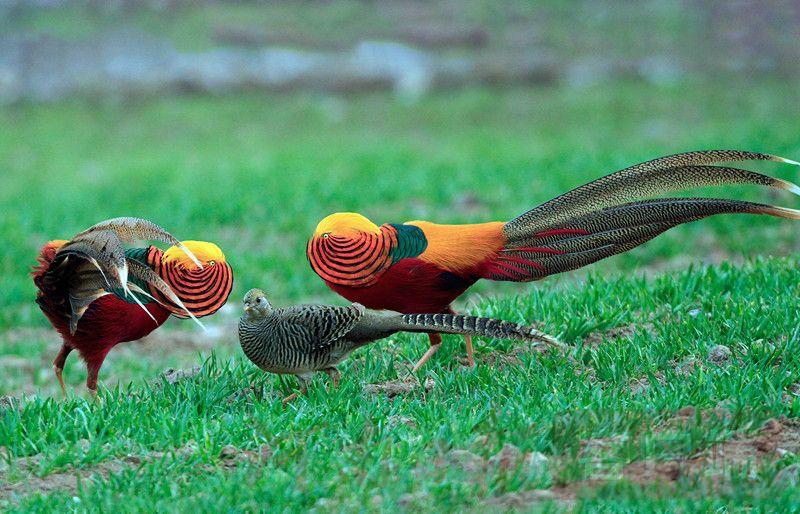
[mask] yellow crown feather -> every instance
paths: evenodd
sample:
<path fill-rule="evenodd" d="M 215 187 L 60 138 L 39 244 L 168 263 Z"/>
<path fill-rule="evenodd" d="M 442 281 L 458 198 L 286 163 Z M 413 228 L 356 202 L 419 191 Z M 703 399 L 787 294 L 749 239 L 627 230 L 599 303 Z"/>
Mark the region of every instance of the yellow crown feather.
<path fill-rule="evenodd" d="M 204 265 L 214 263 L 221 263 L 225 262 L 225 256 L 219 247 L 213 243 L 201 241 L 183 241 L 183 243 Z M 197 267 L 195 263 L 191 260 L 185 252 L 176 246 L 173 246 L 164 252 L 161 262 L 168 263 L 175 261 L 186 268 L 193 269 Z"/>
<path fill-rule="evenodd" d="M 337 235 L 348 234 L 359 232 L 364 232 L 376 234 L 380 234 L 380 229 L 377 225 L 361 214 L 348 212 L 342 213 L 335 213 L 328 216 L 321 220 L 317 226 L 314 235 L 316 237 L 325 234 L 333 234 Z"/>

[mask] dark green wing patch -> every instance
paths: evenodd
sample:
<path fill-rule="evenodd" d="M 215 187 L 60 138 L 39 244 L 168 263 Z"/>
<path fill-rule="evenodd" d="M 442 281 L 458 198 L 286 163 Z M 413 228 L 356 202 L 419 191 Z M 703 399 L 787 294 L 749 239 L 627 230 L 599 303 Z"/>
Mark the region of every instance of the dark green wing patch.
<path fill-rule="evenodd" d="M 411 258 L 416 257 L 423 253 L 427 247 L 428 243 L 423 231 L 418 227 L 413 225 L 395 224 L 389 224 L 397 231 L 397 246 L 391 250 L 390 254 L 392 257 L 392 264 L 404 258 Z"/>

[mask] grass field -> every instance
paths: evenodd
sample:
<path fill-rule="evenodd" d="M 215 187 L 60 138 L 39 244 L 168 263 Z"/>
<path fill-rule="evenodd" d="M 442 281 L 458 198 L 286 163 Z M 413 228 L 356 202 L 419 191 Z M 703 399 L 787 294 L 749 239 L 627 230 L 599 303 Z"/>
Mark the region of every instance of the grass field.
<path fill-rule="evenodd" d="M 418 218 L 455 222 L 507 219 L 574 186 L 631 163 L 678 151 L 716 147 L 746 148 L 798 159 L 800 106 L 790 85 L 762 80 L 734 90 L 706 81 L 664 88 L 629 82 L 583 89 L 472 89 L 438 94 L 408 105 L 381 94 L 344 98 L 316 94 L 89 101 L 5 106 L 0 116 L 0 191 L 2 247 L 0 251 L 0 394 L 25 398 L 0 404 L 0 507 L 9 510 L 368 510 L 415 509 L 433 505 L 474 510 L 592 508 L 602 501 L 624 508 L 675 510 L 745 505 L 774 509 L 796 503 L 800 445 L 797 310 L 798 278 L 796 223 L 758 217 L 719 217 L 676 229 L 634 252 L 571 275 L 527 287 L 483 283 L 460 305 L 469 312 L 537 322 L 570 344 L 569 353 L 546 353 L 500 341 L 478 342 L 479 366 L 472 371 L 459 366 L 461 349 L 454 338 L 419 375 L 425 386 L 391 398 L 364 385 L 399 378 L 425 348 L 420 338 L 402 336 L 356 353 L 343 367 L 344 383 L 332 392 L 321 377 L 306 396 L 283 410 L 279 400 L 295 383 L 262 374 L 242 358 L 230 326 L 238 316 L 241 294 L 252 286 L 262 286 L 278 304 L 302 301 L 339 302 L 310 271 L 304 256 L 305 242 L 319 218 L 335 210 L 362 211 L 379 223 Z M 79 395 L 60 400 L 50 366 L 57 342 L 33 301 L 34 291 L 27 274 L 39 246 L 48 239 L 68 237 L 95 222 L 120 214 L 151 218 L 181 238 L 217 241 L 237 273 L 230 309 L 211 319 L 212 334 L 200 334 L 187 322 L 173 322 L 146 340 L 114 349 L 101 373 L 101 401 L 95 405 L 83 398 L 84 371 L 77 359 L 68 361 L 66 378 Z M 724 195 L 797 207 L 797 199 L 752 188 L 727 188 Z M 171 385 L 158 376 L 164 368 L 202 366 L 200 373 Z M 797 181 L 797 168 L 768 163 L 750 168 Z M 768 260 L 747 260 L 752 255 L 779 256 Z"/>

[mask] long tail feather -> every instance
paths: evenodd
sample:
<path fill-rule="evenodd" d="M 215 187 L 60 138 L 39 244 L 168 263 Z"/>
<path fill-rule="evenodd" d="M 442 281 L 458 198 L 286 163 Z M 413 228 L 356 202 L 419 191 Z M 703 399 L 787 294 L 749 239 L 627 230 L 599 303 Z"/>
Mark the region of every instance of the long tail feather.
<path fill-rule="evenodd" d="M 102 273 L 110 288 L 126 290 L 127 267 L 124 250 L 121 242 L 112 231 L 99 231 L 91 234 L 78 235 L 59 249 L 56 258 L 56 264 L 72 255 L 74 255 L 91 263 Z"/>
<path fill-rule="evenodd" d="M 800 219 L 800 211 L 792 209 L 742 201 L 707 198 L 670 198 L 639 201 L 599 210 L 571 221 L 570 225 L 575 230 L 560 232 L 553 232 L 543 236 L 535 236 L 523 241 L 523 246 L 506 248 L 498 258 L 498 266 L 492 268 L 493 273 L 490 278 L 501 280 L 528 281 L 579 268 L 610 256 L 625 252 L 648 241 L 667 230 L 681 224 L 722 213 L 744 213 L 768 215 L 790 219 Z"/>
<path fill-rule="evenodd" d="M 715 162 L 745 160 L 766 160 L 790 163 L 795 163 L 785 158 L 764 154 L 726 150 L 716 150 L 704 152 L 690 152 L 657 159 L 626 168 L 574 189 L 523 214 L 505 224 L 504 232 L 510 241 L 548 230 L 562 223 L 598 209 L 648 196 L 652 196 L 666 192 L 704 186 L 731 184 L 756 184 L 790 191 L 800 195 L 800 186 L 755 172 L 733 168 L 707 165 Z"/>
<path fill-rule="evenodd" d="M 497 319 L 444 313 L 436 314 L 408 314 L 402 315 L 402 324 L 396 329 L 412 332 L 461 334 L 469 334 L 502 339 L 512 339 L 541 342 L 560 347 L 564 345 L 551 336 L 532 327 L 522 325 Z"/>
<path fill-rule="evenodd" d="M 134 259 L 128 259 L 128 264 L 132 275 L 152 285 L 172 302 L 187 313 L 189 317 L 206 332 L 206 328 L 184 304 L 165 281 L 149 267 Z"/>
<path fill-rule="evenodd" d="M 140 240 L 159 241 L 170 244 L 179 248 L 201 269 L 203 268 L 202 263 L 197 258 L 186 246 L 164 229 L 149 220 L 133 217 L 119 217 L 106 220 L 94 225 L 76 236 L 75 238 L 100 231 L 113 231 L 122 241 L 131 242 L 138 239 Z"/>

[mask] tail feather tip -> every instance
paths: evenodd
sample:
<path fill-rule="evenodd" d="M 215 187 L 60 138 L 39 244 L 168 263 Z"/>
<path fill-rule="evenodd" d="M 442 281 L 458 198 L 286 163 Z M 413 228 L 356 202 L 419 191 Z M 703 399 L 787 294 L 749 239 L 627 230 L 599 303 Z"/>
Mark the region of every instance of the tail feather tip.
<path fill-rule="evenodd" d="M 781 157 L 776 157 L 776 159 L 780 162 L 781 162 L 797 166 L 800 166 L 800 162 L 793 160 Z"/>
<path fill-rule="evenodd" d="M 777 207 L 776 209 L 780 214 L 780 216 L 784 218 L 791 219 L 800 220 L 800 210 L 782 207 Z"/>
<path fill-rule="evenodd" d="M 791 182 L 783 180 L 778 180 L 777 182 L 780 188 L 788 191 L 799 196 L 800 196 L 800 186 Z"/>

